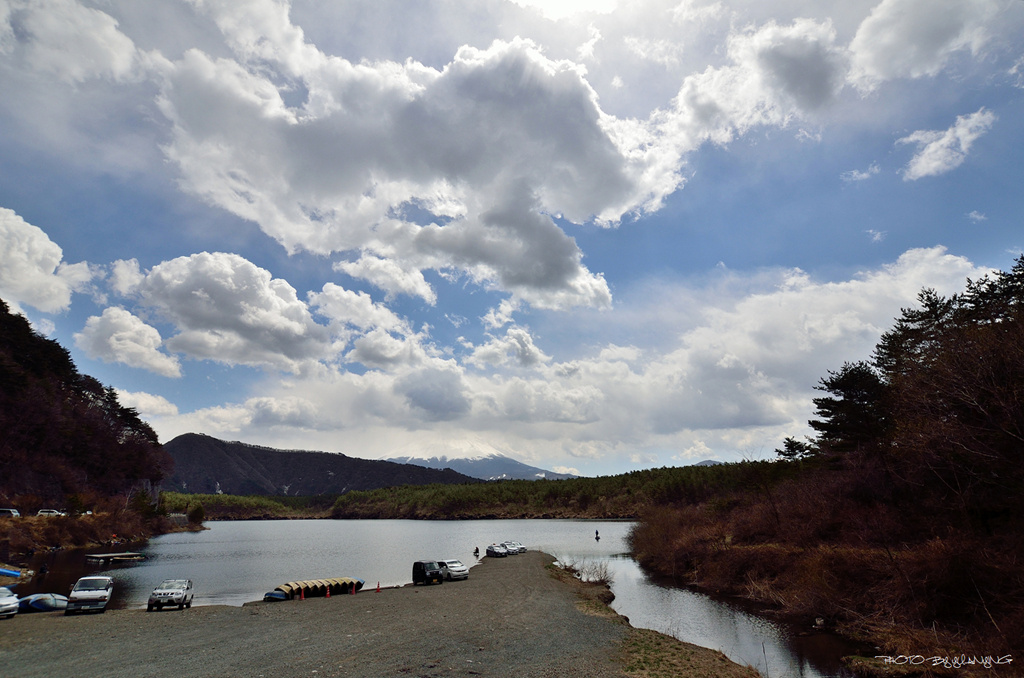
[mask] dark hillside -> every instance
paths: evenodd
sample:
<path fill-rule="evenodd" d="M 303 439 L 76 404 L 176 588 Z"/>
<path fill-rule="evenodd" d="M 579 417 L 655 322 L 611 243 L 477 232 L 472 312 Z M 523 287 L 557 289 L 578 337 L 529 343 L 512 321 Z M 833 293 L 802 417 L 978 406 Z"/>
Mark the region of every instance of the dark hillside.
<path fill-rule="evenodd" d="M 165 484 L 165 489 L 194 494 L 272 495 L 307 496 L 325 494 L 342 494 L 355 490 L 367 490 L 400 485 L 453 484 L 473 483 L 477 480 L 450 470 L 439 470 L 385 461 L 359 459 L 340 454 L 310 451 L 287 451 L 237 442 L 228 442 L 205 435 L 190 433 L 176 437 L 164 446 L 174 460 L 175 472 Z"/>
<path fill-rule="evenodd" d="M 92 504 L 100 498 L 123 494 L 140 487 L 151 491 L 170 470 L 171 462 L 159 444 L 156 433 L 139 418 L 137 411 L 119 405 L 115 392 L 90 376 L 79 373 L 65 348 L 35 332 L 23 316 L 11 314 L 6 303 L 0 300 L 0 504 L 31 512 L 43 506 L 76 508 Z"/>

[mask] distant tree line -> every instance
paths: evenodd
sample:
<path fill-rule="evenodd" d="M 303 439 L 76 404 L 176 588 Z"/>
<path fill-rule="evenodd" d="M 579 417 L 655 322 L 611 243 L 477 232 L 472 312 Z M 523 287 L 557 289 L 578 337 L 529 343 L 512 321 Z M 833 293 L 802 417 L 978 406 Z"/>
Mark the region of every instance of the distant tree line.
<path fill-rule="evenodd" d="M 121 405 L 114 390 L 78 371 L 65 348 L 35 332 L 23 316 L 11 313 L 7 304 L 0 299 L 0 503 L 31 509 L 41 504 L 74 509 L 87 508 L 101 497 L 143 493 L 154 494 L 153 490 L 170 471 L 172 463 L 151 427 L 141 420 L 136 410 Z"/>

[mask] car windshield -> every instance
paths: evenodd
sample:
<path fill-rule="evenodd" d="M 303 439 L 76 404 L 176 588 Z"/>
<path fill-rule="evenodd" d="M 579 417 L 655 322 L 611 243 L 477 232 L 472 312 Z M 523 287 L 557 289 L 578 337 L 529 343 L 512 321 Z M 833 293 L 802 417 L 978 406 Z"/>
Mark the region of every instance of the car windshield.
<path fill-rule="evenodd" d="M 79 591 L 86 590 L 99 590 L 104 589 L 108 586 L 108 581 L 104 579 L 83 579 L 76 584 L 74 588 Z"/>
<path fill-rule="evenodd" d="M 450 567 L 458 567 L 463 566 L 461 562 L 457 560 L 447 561 L 447 566 Z"/>
<path fill-rule="evenodd" d="M 438 563 L 434 562 L 425 562 L 424 567 L 428 570 L 434 570 L 439 569 Z"/>
<path fill-rule="evenodd" d="M 163 589 L 185 589 L 188 582 L 181 580 L 167 580 L 163 582 L 158 588 Z"/>

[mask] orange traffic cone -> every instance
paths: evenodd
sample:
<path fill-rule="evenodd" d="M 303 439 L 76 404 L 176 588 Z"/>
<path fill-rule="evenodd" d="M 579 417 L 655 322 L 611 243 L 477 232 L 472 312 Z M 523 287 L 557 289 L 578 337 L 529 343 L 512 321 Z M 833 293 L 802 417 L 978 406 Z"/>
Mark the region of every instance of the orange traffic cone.
<path fill-rule="evenodd" d="M 300 600 L 305 600 L 304 589 L 305 588 L 300 588 Z"/>
<path fill-rule="evenodd" d="M 350 594 L 353 595 L 356 593 L 356 588 L 354 583 L 349 584 Z"/>
<path fill-rule="evenodd" d="M 331 593 L 330 590 L 330 586 L 328 585 L 326 589 L 326 598 L 330 598 Z"/>
<path fill-rule="evenodd" d="M 380 593 L 379 592 L 381 591 L 380 586 L 380 582 L 378 581 L 376 592 Z"/>

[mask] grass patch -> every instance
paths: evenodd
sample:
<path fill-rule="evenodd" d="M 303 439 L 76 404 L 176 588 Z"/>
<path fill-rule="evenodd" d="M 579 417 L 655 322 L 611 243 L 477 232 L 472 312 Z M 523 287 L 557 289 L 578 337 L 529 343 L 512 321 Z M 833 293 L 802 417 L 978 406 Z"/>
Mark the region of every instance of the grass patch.
<path fill-rule="evenodd" d="M 625 673 L 632 678 L 758 678 L 762 675 L 751 667 L 741 666 L 733 662 L 720 652 L 683 642 L 661 633 L 646 629 L 632 629 L 622 647 Z"/>

